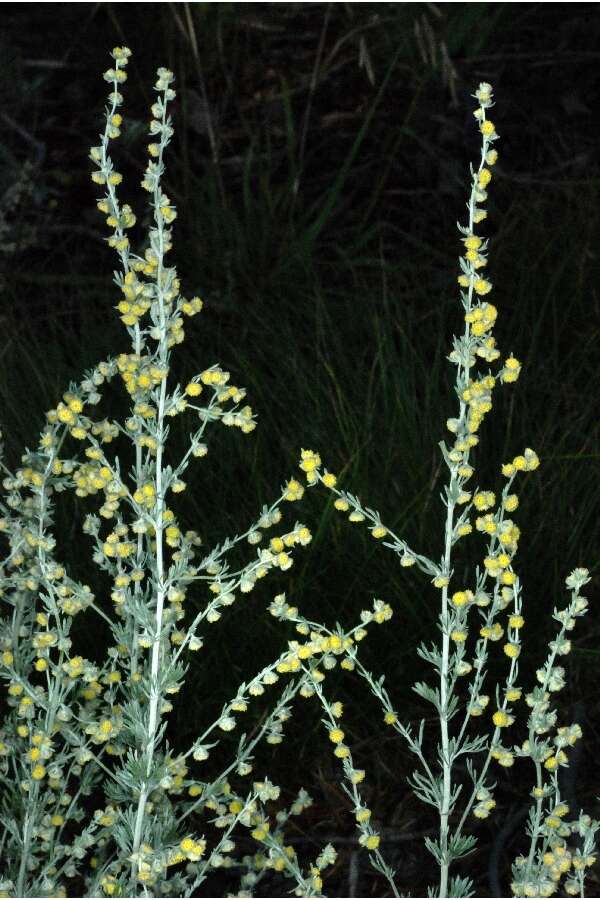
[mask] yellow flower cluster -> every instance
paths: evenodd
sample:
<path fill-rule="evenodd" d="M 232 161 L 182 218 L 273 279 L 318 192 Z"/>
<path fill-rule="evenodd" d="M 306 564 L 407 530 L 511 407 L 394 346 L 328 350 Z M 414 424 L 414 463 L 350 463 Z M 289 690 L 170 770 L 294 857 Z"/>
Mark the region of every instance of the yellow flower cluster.
<path fill-rule="evenodd" d="M 523 454 L 515 457 L 511 463 L 507 463 L 502 466 L 502 474 L 506 477 L 511 477 L 520 471 L 532 471 L 538 468 L 540 463 L 539 458 L 535 452 L 529 448 L 526 448 Z"/>
<path fill-rule="evenodd" d="M 302 449 L 300 467 L 306 474 L 307 481 L 310 485 L 316 483 L 318 476 L 318 470 L 321 464 L 321 459 L 318 453 L 311 450 L 306 450 Z"/>
<path fill-rule="evenodd" d="M 63 399 L 55 409 L 49 410 L 46 414 L 46 418 L 50 424 L 63 424 L 68 426 L 71 436 L 79 440 L 81 440 L 85 438 L 91 426 L 90 420 L 82 416 L 84 405 L 84 401 L 81 396 L 77 396 L 70 392 L 63 394 Z M 55 475 L 61 472 L 61 464 L 59 460 L 55 460 L 54 467 Z"/>
<path fill-rule="evenodd" d="M 95 494 L 99 491 L 104 489 L 117 477 L 107 465 L 101 465 L 97 463 L 82 463 L 76 470 L 73 477 L 74 482 L 76 486 L 76 496 L 83 497 Z"/>
<path fill-rule="evenodd" d="M 291 502 L 299 500 L 304 496 L 304 489 L 300 482 L 296 479 L 292 478 L 287 483 L 283 495 L 284 499 Z"/>
<path fill-rule="evenodd" d="M 121 314 L 121 321 L 128 326 L 136 325 L 149 308 L 151 303 L 152 291 L 147 289 L 138 279 L 134 271 L 130 271 L 125 274 L 121 288 L 125 298 L 117 304 L 117 308 Z M 114 217 L 109 217 L 107 222 L 112 225 Z M 115 219 L 114 226 L 118 225 Z"/>
<path fill-rule="evenodd" d="M 119 371 L 129 394 L 134 397 L 140 394 L 145 394 L 157 386 L 167 377 L 168 371 L 165 367 L 156 364 L 152 357 L 148 356 L 145 357 L 135 353 L 129 354 L 119 354 L 117 362 Z M 145 417 L 149 418 L 155 415 L 155 411 L 147 412 Z M 143 415 L 143 410 L 137 413 Z"/>
<path fill-rule="evenodd" d="M 103 551 L 106 557 L 110 558 L 125 559 L 131 556 L 135 553 L 136 547 L 135 543 L 127 539 L 129 529 L 127 525 L 123 524 L 115 528 L 106 538 L 102 546 Z"/>
<path fill-rule="evenodd" d="M 474 308 L 465 314 L 465 321 L 471 325 L 471 333 L 476 336 L 480 337 L 493 328 L 495 324 L 497 316 L 497 311 L 496 307 L 489 303 L 485 302 Z M 466 276 L 462 276 L 461 286 L 468 286 L 468 281 L 465 285 Z"/>
<path fill-rule="evenodd" d="M 204 854 L 206 850 L 206 841 L 203 839 L 197 840 L 192 837 L 185 837 L 180 843 L 180 848 L 185 858 L 191 861 L 198 861 Z"/>
<path fill-rule="evenodd" d="M 504 710 L 498 710 L 493 714 L 492 718 L 494 725 L 498 728 L 502 728 L 507 727 L 514 723 L 514 717 L 508 713 Z"/>
<path fill-rule="evenodd" d="M 305 546 L 313 539 L 310 530 L 305 526 L 297 526 L 294 530 L 280 536 L 273 537 L 270 542 L 270 548 L 273 553 L 278 554 L 282 553 L 287 548 L 291 548 L 298 544 Z"/>
<path fill-rule="evenodd" d="M 80 656 L 76 656 L 71 658 L 63 664 L 62 668 L 69 678 L 75 680 L 83 675 L 86 667 L 85 665 L 86 661 Z"/>
<path fill-rule="evenodd" d="M 485 695 L 477 695 L 471 702 L 469 708 L 469 715 L 476 717 L 481 716 L 487 707 L 489 703 L 489 696 Z"/>
<path fill-rule="evenodd" d="M 451 598 L 452 604 L 457 608 L 461 608 L 466 606 L 474 602 L 474 595 L 472 591 L 468 590 L 466 591 L 458 591 L 453 594 Z"/>
<path fill-rule="evenodd" d="M 465 228 L 461 228 L 464 251 L 458 283 L 463 290 L 462 296 L 465 313 L 466 332 L 461 342 L 457 342 L 449 358 L 459 367 L 458 385 L 461 410 L 459 419 L 448 419 L 447 427 L 455 436 L 454 444 L 447 453 L 447 459 L 453 465 L 461 487 L 472 475 L 473 469 L 468 460 L 470 449 L 478 443 L 477 433 L 485 416 L 492 408 L 492 392 L 498 379 L 490 373 L 477 378 L 471 376 L 470 371 L 477 357 L 488 362 L 494 361 L 500 356 L 491 333 L 497 318 L 497 309 L 491 302 L 478 300 L 492 291 L 492 283 L 479 272 L 487 266 L 486 243 L 474 230 L 475 225 L 487 217 L 482 205 L 487 198 L 486 189 L 492 179 L 492 168 L 499 154 L 490 146 L 498 137 L 493 123 L 486 119 L 486 111 L 492 104 L 492 91 L 488 83 L 482 83 L 476 94 L 479 104 L 474 114 L 479 121 L 483 142 L 482 159 L 478 170 L 474 171 L 472 190 L 469 206 L 469 222 Z M 503 382 L 515 381 L 520 371 L 520 363 L 512 356 L 506 360 L 498 378 Z M 482 512 L 493 504 L 480 492 L 475 503 L 477 509 Z M 457 537 L 470 532 L 469 522 L 456 532 Z M 479 519 L 481 531 L 486 525 Z M 487 520 L 494 528 L 492 517 Z"/>
<path fill-rule="evenodd" d="M 78 497 L 85 497 L 103 491 L 105 495 L 105 500 L 99 511 L 104 518 L 109 519 L 115 515 L 123 498 L 127 496 L 128 492 L 126 488 L 107 465 L 96 462 L 84 463 L 75 469 L 74 476 L 75 492 Z M 92 451 L 86 454 L 93 457 L 97 454 Z"/>
<path fill-rule="evenodd" d="M 476 818 L 483 819 L 489 817 L 490 811 L 497 805 L 489 790 L 485 788 L 481 788 L 476 794 L 477 803 L 473 806 L 473 814 Z"/>
<path fill-rule="evenodd" d="M 312 631 L 308 642 L 301 644 L 296 641 L 289 642 L 290 651 L 278 664 L 276 669 L 280 674 L 300 671 L 303 662 L 318 654 L 331 654 L 335 656 L 341 656 L 354 645 L 354 640 L 348 636 L 341 636 L 337 634 L 327 635 L 317 631 Z M 279 615 L 279 609 L 276 613 L 272 607 L 271 612 Z"/>
<path fill-rule="evenodd" d="M 85 729 L 86 733 L 90 735 L 93 742 L 97 744 L 105 744 L 116 737 L 123 726 L 120 708 L 115 707 L 111 714 L 87 725 Z"/>
<path fill-rule="evenodd" d="M 498 762 L 502 766 L 505 768 L 511 768 L 514 764 L 514 753 L 508 749 L 499 744 L 495 744 L 490 751 L 490 756 Z"/>
<path fill-rule="evenodd" d="M 491 491 L 483 491 L 475 494 L 473 498 L 473 504 L 478 511 L 484 511 L 494 506 L 496 501 L 495 494 Z"/>
<path fill-rule="evenodd" d="M 133 499 L 139 504 L 150 510 L 154 507 L 156 500 L 156 489 L 154 483 L 150 482 L 146 482 L 134 492 Z"/>

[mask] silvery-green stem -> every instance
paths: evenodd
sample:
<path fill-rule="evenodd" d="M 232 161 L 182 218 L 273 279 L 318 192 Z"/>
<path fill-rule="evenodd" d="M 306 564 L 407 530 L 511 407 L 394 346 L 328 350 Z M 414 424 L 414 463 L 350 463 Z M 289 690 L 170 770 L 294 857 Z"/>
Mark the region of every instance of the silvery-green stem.
<path fill-rule="evenodd" d="M 443 774 L 443 782 L 442 803 L 440 809 L 440 849 L 441 853 L 440 872 L 440 897 L 447 897 L 449 863 L 448 858 L 448 825 L 451 789 L 451 762 L 449 756 L 448 703 L 448 691 L 450 640 L 448 629 L 448 590 L 447 586 L 442 589 L 442 661 L 440 675 L 440 721 Z M 448 500 L 447 513 L 445 531 L 445 547 L 444 560 L 445 572 L 450 570 L 451 547 L 453 528 L 454 502 Z"/>
<path fill-rule="evenodd" d="M 17 885 L 17 896 L 24 896 L 25 890 L 25 881 L 28 863 L 38 801 L 39 785 L 35 783 L 30 789 L 27 800 L 27 808 L 23 828 L 23 838 L 21 850 L 22 854 Z M 46 483 L 50 475 L 55 456 L 55 452 L 50 451 L 43 482 L 40 488 L 40 496 L 38 520 L 38 562 L 43 576 L 45 568 L 45 552 L 42 539 L 46 514 Z M 46 726 L 49 734 L 53 730 L 56 709 L 56 705 L 54 702 L 47 713 Z M 51 584 L 46 581 L 46 587 L 51 591 Z M 58 629 L 60 633 L 60 624 L 57 620 Z"/>
<path fill-rule="evenodd" d="M 25 894 L 25 880 L 27 863 L 29 856 L 29 848 L 31 840 L 32 823 L 30 814 L 30 810 L 33 800 L 34 804 L 36 798 L 34 793 L 34 797 L 28 796 L 28 807 L 24 821 L 23 836 L 22 853 L 17 884 L 16 891 L 16 896 L 23 897 Z M 37 784 L 33 792 L 37 793 Z"/>
<path fill-rule="evenodd" d="M 155 524 L 156 558 L 156 584 L 157 594 L 155 614 L 155 632 L 152 647 L 149 702 L 147 732 L 146 755 L 146 778 L 142 784 L 137 807 L 133 839 L 132 880 L 135 876 L 137 863 L 135 858 L 140 846 L 144 813 L 149 793 L 149 783 L 154 755 L 158 716 L 158 708 L 161 696 L 158 686 L 158 680 L 162 642 L 162 632 L 165 594 L 164 582 L 163 535 L 164 497 L 163 478 L 164 420 L 165 416 L 166 384 L 166 375 L 161 379 L 160 396 L 157 417 L 157 437 L 156 472 L 155 480 L 157 504 L 157 516 Z M 167 332 L 162 280 L 164 252 L 164 222 L 160 208 L 160 182 L 154 188 L 155 215 L 159 241 L 158 263 L 156 280 L 160 322 L 160 337 L 159 352 L 161 363 L 166 365 L 168 357 Z M 161 140 L 159 161 L 161 167 L 163 144 Z M 163 124 L 166 115 L 163 111 Z"/>

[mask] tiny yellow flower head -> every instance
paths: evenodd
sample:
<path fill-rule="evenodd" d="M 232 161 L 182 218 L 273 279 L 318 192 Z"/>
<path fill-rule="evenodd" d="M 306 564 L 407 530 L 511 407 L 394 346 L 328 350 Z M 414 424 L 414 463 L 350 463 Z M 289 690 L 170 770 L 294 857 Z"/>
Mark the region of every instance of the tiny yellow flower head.
<path fill-rule="evenodd" d="M 457 643 L 464 643 L 468 637 L 468 633 L 467 629 L 463 628 L 454 628 L 450 634 L 450 638 Z"/>
<path fill-rule="evenodd" d="M 321 459 L 319 454 L 311 450 L 303 450 L 301 452 L 300 468 L 306 473 L 309 484 L 313 484 L 316 482 L 317 478 L 316 470 L 321 466 Z"/>
<path fill-rule="evenodd" d="M 568 759 L 564 751 L 560 750 L 554 755 L 549 756 L 544 763 L 545 768 L 550 771 L 554 771 L 559 768 L 559 766 L 568 764 Z"/>
<path fill-rule="evenodd" d="M 539 456 L 530 448 L 526 448 L 524 452 L 524 457 L 526 462 L 525 469 L 527 471 L 532 471 L 538 468 L 540 464 Z"/>
<path fill-rule="evenodd" d="M 513 659 L 517 658 L 520 654 L 520 647 L 518 644 L 511 642 L 507 642 L 503 648 L 504 652 L 509 658 Z"/>
<path fill-rule="evenodd" d="M 485 137 L 491 137 L 496 136 L 494 123 L 490 120 L 486 120 L 480 123 L 480 130 L 481 134 Z"/>
<path fill-rule="evenodd" d="M 359 843 L 367 849 L 370 850 L 375 850 L 379 847 L 380 841 L 380 836 L 376 834 L 367 835 L 363 834 L 359 839 Z"/>
<path fill-rule="evenodd" d="M 332 473 L 326 471 L 321 479 L 323 483 L 326 487 L 331 488 L 335 487 L 337 480 L 336 476 Z"/>
<path fill-rule="evenodd" d="M 499 728 L 508 727 L 514 722 L 514 718 L 509 714 L 502 710 L 498 710 L 494 713 L 492 718 L 495 726 Z"/>
<path fill-rule="evenodd" d="M 196 296 L 189 301 L 184 301 L 181 308 L 183 313 L 188 316 L 192 316 L 201 311 L 203 307 L 203 302 L 200 298 Z"/>
<path fill-rule="evenodd" d="M 190 837 L 185 837 L 180 843 L 180 849 L 190 861 L 198 861 L 204 853 L 206 848 L 206 842 L 203 840 L 197 841 Z"/>
<path fill-rule="evenodd" d="M 475 507 L 480 511 L 484 511 L 492 507 L 495 503 L 495 496 L 493 492 L 489 491 L 477 492 L 473 499 Z"/>
<path fill-rule="evenodd" d="M 451 599 L 454 606 L 460 608 L 464 606 L 469 602 L 470 596 L 469 597 L 470 592 L 466 591 L 458 591 L 453 594 Z"/>
<path fill-rule="evenodd" d="M 365 516 L 357 510 L 352 511 L 349 516 L 349 521 L 355 523 L 363 522 L 365 520 Z"/>
<path fill-rule="evenodd" d="M 371 529 L 371 533 L 374 538 L 379 539 L 384 538 L 387 534 L 387 530 L 383 525 L 378 525 Z"/>
<path fill-rule="evenodd" d="M 491 102 L 493 92 L 492 85 L 486 82 L 481 82 L 477 90 L 474 95 L 479 102 L 482 106 L 487 105 Z"/>
<path fill-rule="evenodd" d="M 480 277 L 475 279 L 473 286 L 474 289 L 477 294 L 482 296 L 490 292 L 492 288 L 492 284 L 485 279 Z"/>
<path fill-rule="evenodd" d="M 501 380 L 505 383 L 513 383 L 517 381 L 522 367 L 520 362 L 515 357 L 511 356 L 506 359 L 503 371 L 500 376 Z"/>
<path fill-rule="evenodd" d="M 126 66 L 131 55 L 131 51 L 128 47 L 124 46 L 118 46 L 112 49 L 111 54 L 115 60 L 122 66 Z"/>
<path fill-rule="evenodd" d="M 332 728 L 329 732 L 329 738 L 332 743 L 337 744 L 341 743 L 345 736 L 343 731 L 339 728 Z"/>
<path fill-rule="evenodd" d="M 287 482 L 284 494 L 284 499 L 293 502 L 301 499 L 304 493 L 304 488 L 298 480 L 292 478 Z"/>
<path fill-rule="evenodd" d="M 307 472 L 313 471 L 320 466 L 321 462 L 319 454 L 311 450 L 301 450 L 301 457 L 300 468 Z"/>

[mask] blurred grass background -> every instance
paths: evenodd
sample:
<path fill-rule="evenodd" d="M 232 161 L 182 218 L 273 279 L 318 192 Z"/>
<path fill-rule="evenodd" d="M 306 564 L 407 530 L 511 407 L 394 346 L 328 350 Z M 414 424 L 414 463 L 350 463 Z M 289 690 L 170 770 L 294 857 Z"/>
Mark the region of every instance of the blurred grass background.
<path fill-rule="evenodd" d="M 109 49 L 121 42 L 133 50 L 125 96 L 125 132 L 113 152 L 125 177 L 123 196 L 138 209 L 154 68 L 166 64 L 177 74 L 176 135 L 169 153 L 166 190 L 178 206 L 174 254 L 187 295 L 202 294 L 207 310 L 187 327 L 187 341 L 174 357 L 174 370 L 187 377 L 218 360 L 247 391 L 260 425 L 248 439 L 224 430 L 213 437 L 216 452 L 196 468 L 181 508 L 185 527 L 198 527 L 211 543 L 245 526 L 294 469 L 300 446 L 319 449 L 327 466 L 419 551 L 438 556 L 442 546 L 438 442 L 455 407 L 446 355 L 461 318 L 456 285 L 459 246 L 455 222 L 464 216 L 469 163 L 479 148 L 470 95 L 482 79 L 493 83 L 498 106 L 493 115 L 501 137 L 485 232 L 491 239 L 490 270 L 498 312 L 497 343 L 525 362 L 518 386 L 499 390 L 477 454 L 481 486 L 497 486 L 499 464 L 528 445 L 538 450 L 543 466 L 522 484 L 520 572 L 525 588 L 524 684 L 542 660 L 565 575 L 579 564 L 599 574 L 599 194 L 600 14 L 595 3 L 4 4 L 0 46 L 0 413 L 10 466 L 41 429 L 44 413 L 87 366 L 127 348 L 127 337 L 114 312 L 113 262 L 89 177 L 88 151 L 100 129 Z M 176 746 L 196 736 L 197 724 L 282 646 L 282 629 L 263 609 L 281 588 L 309 615 L 348 623 L 377 595 L 393 604 L 396 617 L 363 644 L 364 661 L 377 674 L 386 672 L 389 692 L 410 722 L 429 715 L 410 688 L 423 669 L 413 649 L 435 632 L 435 592 L 415 574 L 404 570 L 361 529 L 334 516 L 325 496 L 311 493 L 295 513 L 315 531 L 314 543 L 289 572 L 236 605 L 193 671 L 182 706 L 172 715 L 171 738 Z M 418 838 L 436 823 L 410 796 L 402 776 L 414 767 L 403 746 L 373 734 L 378 712 L 366 693 L 357 706 L 354 680 L 332 673 L 330 695 L 348 702 L 347 731 L 369 773 L 374 816 L 387 830 L 386 849 L 401 865 L 401 889 L 423 893 L 429 864 Z M 291 759 L 285 745 L 263 759 L 276 783 L 306 786 L 317 802 L 295 838 L 313 855 L 325 836 L 338 838 L 342 858 L 325 890 L 331 895 L 384 896 L 387 888 L 361 857 L 356 881 L 347 882 L 353 824 L 315 704 L 304 701 L 289 730 L 300 749 Z M 588 591 L 593 606 L 567 660 L 568 686 L 560 698 L 564 716 L 583 713 L 586 741 L 577 763 L 577 800 L 596 790 L 591 769 L 598 750 L 599 591 L 596 583 Z M 499 833 L 495 817 L 477 827 L 485 851 L 471 869 L 480 896 L 496 895 L 519 848 L 524 778 L 498 770 L 500 816 L 516 824 Z M 81 517 L 66 503 L 57 519 L 64 538 L 78 542 Z M 465 575 L 484 550 L 475 538 L 464 546 Z M 93 658 L 95 636 L 76 620 L 82 645 Z M 89 561 L 78 559 L 80 577 L 93 577 Z M 185 422 L 175 422 L 176 441 L 185 442 Z"/>

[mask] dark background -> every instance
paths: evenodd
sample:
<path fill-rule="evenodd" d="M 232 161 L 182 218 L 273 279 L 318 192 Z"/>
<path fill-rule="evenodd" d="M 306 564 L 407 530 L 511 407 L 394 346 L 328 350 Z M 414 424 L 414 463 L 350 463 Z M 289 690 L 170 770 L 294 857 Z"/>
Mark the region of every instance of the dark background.
<path fill-rule="evenodd" d="M 209 545 L 247 524 L 294 469 L 300 447 L 315 447 L 340 480 L 418 550 L 437 557 L 442 545 L 439 441 L 456 406 L 445 356 L 460 322 L 457 219 L 464 220 L 469 161 L 477 159 L 479 145 L 471 95 L 482 79 L 493 83 L 499 155 L 482 233 L 489 237 L 498 345 L 525 363 L 519 384 L 499 390 L 476 454 L 480 485 L 500 489 L 499 465 L 529 445 L 540 453 L 541 469 L 522 480 L 518 571 L 524 583 L 523 685 L 530 684 L 553 633 L 552 608 L 565 602 L 564 577 L 579 564 L 598 574 L 599 212 L 600 10 L 588 3 L 142 4 L 3 4 L 0 21 L 0 416 L 11 467 L 43 426 L 43 413 L 96 360 L 127 350 L 127 336 L 114 312 L 113 259 L 96 202 L 87 155 L 101 128 L 110 48 L 123 43 L 133 50 L 125 93 L 123 136 L 112 150 L 125 179 L 121 195 L 144 218 L 139 182 L 145 165 L 146 130 L 156 66 L 167 65 L 176 74 L 175 138 L 169 151 L 165 188 L 178 207 L 174 253 L 186 294 L 204 296 L 207 311 L 192 321 L 173 366 L 185 379 L 216 361 L 232 372 L 260 416 L 253 435 L 217 434 L 218 451 L 197 466 L 179 511 L 186 527 L 198 527 Z M 390 694 L 409 722 L 430 714 L 410 688 L 424 673 L 413 647 L 435 633 L 435 591 L 415 573 L 405 571 L 361 529 L 335 517 L 323 494 L 311 494 L 294 512 L 314 530 L 316 539 L 292 569 L 232 610 L 226 625 L 192 671 L 184 701 L 171 716 L 172 741 L 186 747 L 203 721 L 282 646 L 282 628 L 263 612 L 266 603 L 281 589 L 310 616 L 349 623 L 377 596 L 392 603 L 396 617 L 364 642 L 364 660 L 377 676 L 385 671 Z M 328 678 L 330 698 L 347 700 L 346 732 L 368 774 L 367 796 L 384 838 L 383 852 L 399 865 L 401 890 L 420 894 L 433 879 L 421 843 L 436 821 L 409 793 L 404 778 L 414 766 L 403 744 L 378 733 L 380 714 L 366 689 L 336 671 Z M 315 703 L 303 701 L 289 727 L 290 742 L 263 757 L 272 779 L 287 788 L 305 785 L 316 802 L 292 836 L 312 858 L 327 838 L 337 843 L 341 859 L 324 890 L 331 895 L 385 896 L 386 886 L 361 855 L 354 888 L 348 879 L 354 825 Z M 575 814 L 580 801 L 596 816 L 598 734 L 598 587 L 588 587 L 592 611 L 575 633 L 559 721 L 580 721 L 586 737 L 564 783 Z M 523 820 L 534 769 L 519 761 L 509 772 L 496 767 L 498 811 L 477 828 L 481 851 L 468 868 L 482 896 L 507 892 L 511 860 L 523 848 Z M 62 544 L 78 541 L 84 509 L 65 501 L 56 520 Z M 81 651 L 93 659 L 97 633 L 76 620 Z M 477 536 L 464 543 L 465 576 L 484 551 Z M 82 555 L 71 564 L 81 578 L 97 579 L 90 560 Z M 513 740 L 523 740 L 526 710 L 523 704 Z M 185 427 L 176 423 L 173 440 L 185 443 Z"/>

